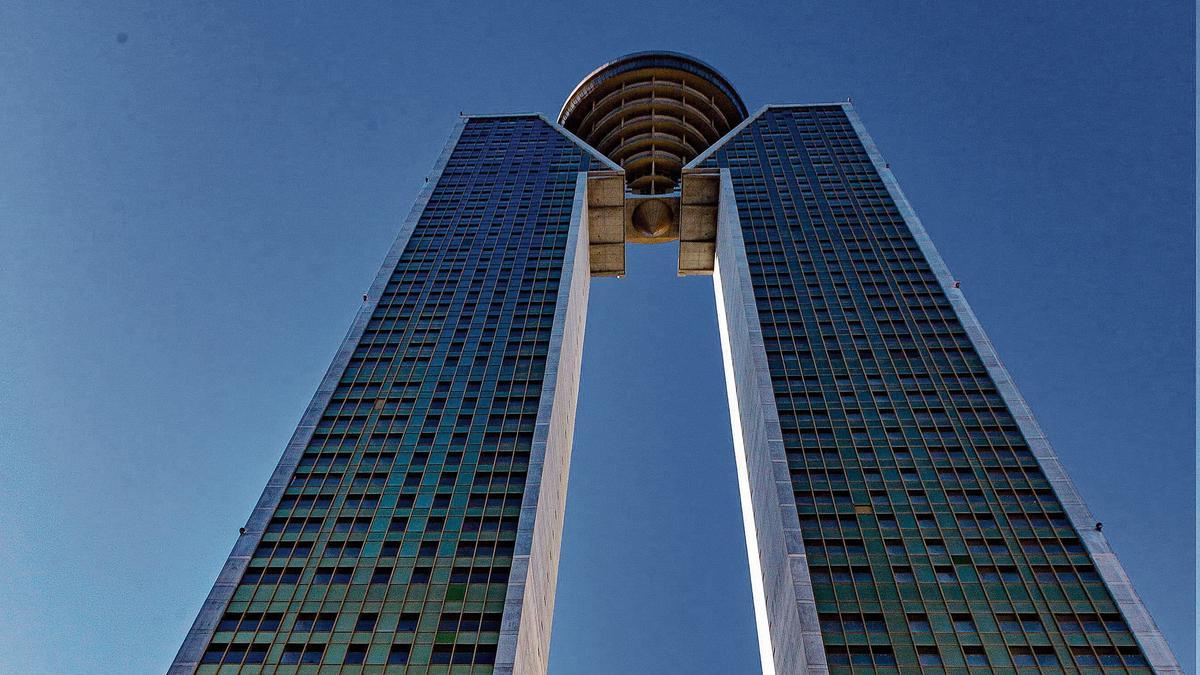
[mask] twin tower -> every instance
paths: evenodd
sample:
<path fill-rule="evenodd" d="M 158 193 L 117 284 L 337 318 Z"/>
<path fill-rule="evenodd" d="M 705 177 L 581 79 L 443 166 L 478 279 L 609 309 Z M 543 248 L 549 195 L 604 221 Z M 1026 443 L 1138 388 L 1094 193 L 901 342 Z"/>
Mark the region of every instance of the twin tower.
<path fill-rule="evenodd" d="M 678 241 L 680 273 L 713 276 L 762 667 L 765 673 L 1063 671 L 1182 672 L 850 103 L 771 105 L 750 114 L 731 84 L 710 66 L 680 53 L 646 52 L 622 57 L 590 73 L 571 94 L 556 122 L 539 115 L 469 116 L 459 122 L 174 661 L 171 673 L 542 673 L 546 670 L 589 286 L 593 277 L 625 274 L 625 244 Z"/>

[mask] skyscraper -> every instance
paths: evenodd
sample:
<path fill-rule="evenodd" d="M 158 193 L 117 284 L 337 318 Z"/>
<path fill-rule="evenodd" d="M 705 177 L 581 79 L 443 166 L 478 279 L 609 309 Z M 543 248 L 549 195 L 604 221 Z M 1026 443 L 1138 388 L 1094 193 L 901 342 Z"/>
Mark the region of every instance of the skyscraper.
<path fill-rule="evenodd" d="M 767 106 L 751 115 L 731 84 L 712 67 L 681 54 L 650 52 L 621 57 L 589 74 L 569 96 L 556 122 L 539 115 L 469 116 L 460 120 L 172 666 L 172 672 L 292 672 L 292 664 L 322 664 L 331 672 L 544 673 L 546 665 L 590 278 L 624 275 L 626 244 L 679 242 L 679 272 L 713 277 L 763 672 L 1069 671 L 1182 672 L 849 102 Z"/>

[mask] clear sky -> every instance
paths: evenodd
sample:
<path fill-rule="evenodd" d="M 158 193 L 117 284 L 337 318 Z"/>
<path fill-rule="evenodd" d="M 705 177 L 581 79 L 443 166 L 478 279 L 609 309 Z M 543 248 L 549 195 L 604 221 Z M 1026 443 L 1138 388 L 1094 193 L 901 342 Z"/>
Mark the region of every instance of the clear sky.
<path fill-rule="evenodd" d="M 282 3 L 7 1 L 0 10 L 0 603 L 0 671 L 17 673 L 152 673 L 168 665 L 339 342 L 399 225 L 459 113 L 555 112 L 576 81 L 602 62 L 630 51 L 666 48 L 694 54 L 721 69 L 753 109 L 765 103 L 853 100 L 1148 605 L 1186 668 L 1194 663 L 1193 377 L 1194 9 L 1192 2 L 814 3 L 721 6 L 716 3 L 548 4 L 391 3 L 292 7 Z M 593 283 L 551 662 L 554 673 L 754 673 L 757 657 L 710 281 L 674 278 L 671 247 L 631 249 L 628 278 Z"/>

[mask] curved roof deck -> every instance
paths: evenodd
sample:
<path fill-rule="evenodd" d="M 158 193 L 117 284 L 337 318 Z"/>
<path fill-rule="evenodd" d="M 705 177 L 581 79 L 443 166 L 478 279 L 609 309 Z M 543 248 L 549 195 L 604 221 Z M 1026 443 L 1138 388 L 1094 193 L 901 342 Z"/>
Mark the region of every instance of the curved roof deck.
<path fill-rule="evenodd" d="M 559 123 L 625 169 L 627 189 L 636 194 L 665 194 L 675 189 L 684 166 L 748 116 L 746 106 L 730 82 L 714 68 L 695 58 L 674 52 L 650 51 L 626 55 L 601 66 L 584 78 L 569 95 L 559 114 Z"/>

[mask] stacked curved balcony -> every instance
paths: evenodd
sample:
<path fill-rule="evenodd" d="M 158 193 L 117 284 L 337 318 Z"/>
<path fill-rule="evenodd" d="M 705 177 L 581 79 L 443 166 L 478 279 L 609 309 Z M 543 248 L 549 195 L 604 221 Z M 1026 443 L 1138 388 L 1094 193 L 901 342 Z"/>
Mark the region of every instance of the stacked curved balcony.
<path fill-rule="evenodd" d="M 603 66 L 584 78 L 568 98 L 559 116 L 561 124 L 625 169 L 627 187 L 632 193 L 647 195 L 667 194 L 675 189 L 684 165 L 718 140 L 747 116 L 745 105 L 727 80 L 711 67 L 688 56 L 667 52 L 644 52 L 623 57 Z"/>

